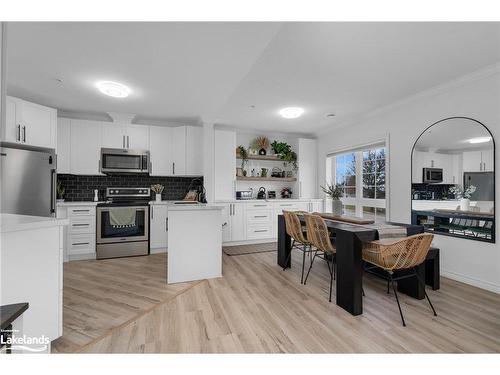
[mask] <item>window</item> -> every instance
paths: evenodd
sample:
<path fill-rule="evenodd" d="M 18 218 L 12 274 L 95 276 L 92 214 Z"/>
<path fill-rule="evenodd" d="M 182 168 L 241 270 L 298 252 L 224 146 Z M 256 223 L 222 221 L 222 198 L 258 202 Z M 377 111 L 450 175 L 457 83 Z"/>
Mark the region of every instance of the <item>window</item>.
<path fill-rule="evenodd" d="M 331 183 L 339 185 L 343 192 L 343 196 L 341 200 L 343 204 L 343 213 L 346 215 L 369 218 L 378 221 L 386 221 L 386 148 L 381 143 L 373 146 L 363 148 L 344 153 L 332 155 L 327 158 L 327 180 Z"/>

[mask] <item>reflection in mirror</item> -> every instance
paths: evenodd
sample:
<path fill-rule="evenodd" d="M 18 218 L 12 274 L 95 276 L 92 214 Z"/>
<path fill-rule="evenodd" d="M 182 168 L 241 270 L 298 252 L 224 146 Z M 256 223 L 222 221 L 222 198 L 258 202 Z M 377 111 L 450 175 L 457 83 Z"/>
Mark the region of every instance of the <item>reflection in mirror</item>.
<path fill-rule="evenodd" d="M 412 155 L 412 223 L 424 225 L 427 231 L 446 235 L 491 242 L 495 242 L 495 219 L 494 212 L 495 198 L 494 155 L 495 151 L 493 137 L 487 128 L 479 122 L 468 118 L 457 117 L 439 121 L 425 130 L 414 144 Z"/>

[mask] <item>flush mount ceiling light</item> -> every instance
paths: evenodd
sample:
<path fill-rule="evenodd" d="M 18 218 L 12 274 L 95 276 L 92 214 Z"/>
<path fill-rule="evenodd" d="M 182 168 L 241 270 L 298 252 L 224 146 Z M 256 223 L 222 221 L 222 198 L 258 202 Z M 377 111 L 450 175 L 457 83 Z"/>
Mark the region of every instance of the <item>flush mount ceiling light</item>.
<path fill-rule="evenodd" d="M 122 84 L 116 82 L 108 81 L 102 81 L 95 83 L 100 92 L 106 95 L 116 98 L 123 98 L 128 97 L 131 91 L 128 87 Z"/>
<path fill-rule="evenodd" d="M 491 139 L 491 137 L 479 137 L 470 139 L 469 140 L 468 142 L 472 144 L 485 143 L 490 141 Z"/>
<path fill-rule="evenodd" d="M 300 117 L 304 112 L 304 109 L 299 107 L 287 107 L 280 110 L 279 113 L 282 117 L 288 119 L 292 119 Z"/>

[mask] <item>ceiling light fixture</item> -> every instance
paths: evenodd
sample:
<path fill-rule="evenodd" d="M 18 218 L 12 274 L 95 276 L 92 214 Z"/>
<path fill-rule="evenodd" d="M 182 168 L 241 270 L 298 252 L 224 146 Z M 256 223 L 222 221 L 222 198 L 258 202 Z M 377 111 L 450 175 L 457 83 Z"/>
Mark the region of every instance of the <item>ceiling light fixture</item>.
<path fill-rule="evenodd" d="M 279 113 L 282 117 L 288 119 L 292 119 L 300 117 L 304 112 L 304 109 L 299 107 L 287 107 L 280 110 Z"/>
<path fill-rule="evenodd" d="M 116 82 L 108 81 L 100 81 L 96 83 L 96 85 L 100 92 L 106 95 L 116 98 L 123 98 L 128 97 L 131 92 L 130 88 L 122 84 Z"/>
<path fill-rule="evenodd" d="M 489 142 L 491 139 L 491 137 L 479 137 L 475 138 L 469 139 L 469 143 L 473 144 L 484 143 Z"/>

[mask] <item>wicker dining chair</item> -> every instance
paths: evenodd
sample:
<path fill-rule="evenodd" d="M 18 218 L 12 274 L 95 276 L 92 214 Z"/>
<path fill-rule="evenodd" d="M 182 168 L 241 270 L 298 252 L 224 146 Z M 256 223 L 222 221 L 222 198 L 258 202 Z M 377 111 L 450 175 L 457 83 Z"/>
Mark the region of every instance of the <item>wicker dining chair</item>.
<path fill-rule="evenodd" d="M 371 267 L 365 267 L 365 271 L 381 276 L 379 273 L 373 272 L 375 268 L 384 270 L 387 274 L 387 279 L 391 284 L 395 295 L 403 325 L 406 326 L 401 307 L 399 301 L 395 281 L 411 277 L 417 277 L 418 281 L 423 287 L 424 293 L 435 316 L 437 316 L 436 312 L 425 290 L 425 284 L 416 271 L 416 267 L 424 262 L 432 242 L 433 234 L 424 233 L 403 238 L 378 240 L 364 243 L 362 254 L 363 261 L 372 265 Z M 407 274 L 397 277 L 393 277 L 394 272 L 400 270 L 410 270 L 411 274 Z"/>
<path fill-rule="evenodd" d="M 327 261 L 328 268 L 330 275 L 330 281 L 329 300 L 331 303 L 332 288 L 333 280 L 335 279 L 336 259 L 336 248 L 331 240 L 329 231 L 323 218 L 317 215 L 308 214 L 304 214 L 306 225 L 307 235 L 311 245 L 315 247 L 315 254 L 311 261 L 304 283 L 306 285 L 307 280 L 315 259 L 318 255 L 318 251 L 323 254 L 319 257 Z"/>
<path fill-rule="evenodd" d="M 287 265 L 292 253 L 292 251 L 294 248 L 302 251 L 302 266 L 301 279 L 301 283 L 303 285 L 305 260 L 306 254 L 312 254 L 311 244 L 308 239 L 297 215 L 305 213 L 301 211 L 291 211 L 283 210 L 283 213 L 285 221 L 285 226 L 287 234 L 292 238 L 292 242 L 290 252 L 286 260 L 285 265 Z M 286 270 L 285 266 L 282 270 Z"/>

